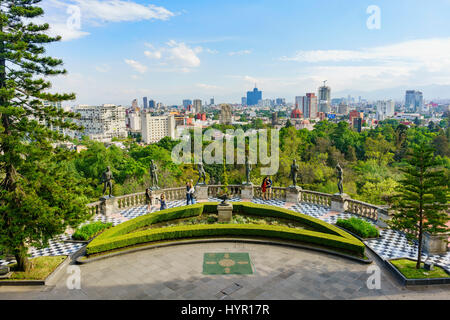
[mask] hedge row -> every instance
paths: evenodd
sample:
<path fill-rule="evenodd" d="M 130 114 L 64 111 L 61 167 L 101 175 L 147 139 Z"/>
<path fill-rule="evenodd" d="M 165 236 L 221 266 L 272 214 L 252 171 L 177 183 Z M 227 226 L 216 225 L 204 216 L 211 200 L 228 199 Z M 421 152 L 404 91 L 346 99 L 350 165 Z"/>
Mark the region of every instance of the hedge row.
<path fill-rule="evenodd" d="M 364 244 L 355 238 L 350 239 L 339 236 L 312 231 L 278 226 L 258 225 L 230 225 L 205 225 L 183 226 L 170 227 L 158 229 L 151 229 L 139 232 L 118 236 L 111 239 L 95 239 L 87 248 L 87 254 L 90 255 L 135 245 L 158 241 L 170 240 L 188 238 L 192 238 L 216 236 L 242 236 L 272 238 L 287 240 L 292 240 L 320 245 L 337 249 L 343 249 L 363 256 L 365 248 Z"/>
<path fill-rule="evenodd" d="M 364 220 L 357 218 L 353 217 L 347 220 L 341 219 L 337 220 L 337 225 L 363 238 L 375 238 L 380 236 L 379 230 L 374 226 L 370 223 Z"/>
<path fill-rule="evenodd" d="M 139 217 L 106 231 L 87 246 L 87 254 L 93 254 L 148 242 L 173 239 L 215 236 L 257 236 L 300 241 L 349 250 L 356 253 L 364 252 L 364 244 L 348 233 L 334 226 L 317 219 L 282 208 L 251 203 L 233 203 L 235 213 L 266 217 L 280 218 L 300 222 L 314 228 L 318 232 L 278 226 L 252 225 L 202 225 L 169 227 L 158 229 L 152 229 L 133 233 L 133 231 L 158 223 L 177 219 L 188 218 L 206 214 L 216 213 L 218 203 L 201 203 L 189 206 L 173 208 Z"/>

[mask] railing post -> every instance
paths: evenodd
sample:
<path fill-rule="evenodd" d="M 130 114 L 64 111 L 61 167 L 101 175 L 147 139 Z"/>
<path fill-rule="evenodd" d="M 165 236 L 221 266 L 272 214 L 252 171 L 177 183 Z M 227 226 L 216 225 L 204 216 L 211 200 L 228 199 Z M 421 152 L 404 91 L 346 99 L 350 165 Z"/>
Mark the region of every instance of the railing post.
<path fill-rule="evenodd" d="M 290 187 L 287 189 L 286 196 L 286 202 L 291 203 L 297 203 L 301 201 L 302 189 L 299 187 Z"/>
<path fill-rule="evenodd" d="M 331 199 L 331 210 L 333 211 L 340 212 L 342 213 L 346 211 L 348 207 L 348 200 L 350 200 L 350 197 L 346 194 L 341 194 L 337 193 L 339 194 L 334 194 Z"/>
<path fill-rule="evenodd" d="M 206 201 L 209 199 L 208 194 L 208 186 L 206 185 L 198 185 L 195 187 L 196 197 L 197 201 Z"/>
<path fill-rule="evenodd" d="M 254 198 L 253 185 L 254 184 L 243 184 L 241 190 L 241 198 L 246 200 L 250 200 L 250 201 Z"/>
<path fill-rule="evenodd" d="M 100 208 L 101 214 L 107 217 L 108 217 L 118 212 L 119 207 L 117 198 L 113 197 L 103 197 L 99 199 L 101 200 Z"/>

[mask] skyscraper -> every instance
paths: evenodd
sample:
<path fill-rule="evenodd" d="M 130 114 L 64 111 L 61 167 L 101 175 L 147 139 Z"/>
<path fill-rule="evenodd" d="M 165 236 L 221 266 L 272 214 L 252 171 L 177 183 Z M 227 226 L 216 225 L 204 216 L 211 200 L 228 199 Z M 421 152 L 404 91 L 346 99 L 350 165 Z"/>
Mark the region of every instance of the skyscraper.
<path fill-rule="evenodd" d="M 303 103 L 302 101 L 303 106 L 303 110 L 302 110 L 304 118 L 307 119 L 315 118 L 317 117 L 318 109 L 318 100 L 314 93 L 307 93 L 303 98 Z"/>
<path fill-rule="evenodd" d="M 188 106 L 192 105 L 192 100 L 186 99 L 184 100 L 183 101 L 183 106 L 186 110 L 188 107 Z"/>
<path fill-rule="evenodd" d="M 423 93 L 419 91 L 412 90 L 408 90 L 407 92 L 406 90 L 405 103 L 405 107 L 411 111 L 417 112 L 422 110 L 424 104 L 423 101 Z"/>
<path fill-rule="evenodd" d="M 325 81 L 323 86 L 319 88 L 319 97 L 318 95 L 319 102 L 319 106 L 318 111 L 320 112 L 329 113 L 331 110 L 331 88 L 325 85 L 326 81 Z"/>
<path fill-rule="evenodd" d="M 241 105 L 243 106 L 247 106 L 247 98 L 246 97 L 242 97 L 241 100 Z"/>
<path fill-rule="evenodd" d="M 146 109 L 148 108 L 148 98 L 147 97 L 143 97 L 143 108 Z"/>
<path fill-rule="evenodd" d="M 135 98 L 132 102 L 132 108 L 137 109 L 139 107 L 138 104 L 138 100 L 136 99 Z"/>
<path fill-rule="evenodd" d="M 156 107 L 156 102 L 154 100 L 150 100 L 148 104 L 150 109 L 155 109 Z"/>
<path fill-rule="evenodd" d="M 210 100 L 210 105 L 215 105 L 215 100 L 216 99 L 212 98 Z"/>
<path fill-rule="evenodd" d="M 247 94 L 247 105 L 250 106 L 254 106 L 258 105 L 259 101 L 262 100 L 262 91 L 259 91 L 256 86 L 255 87 L 253 90 L 254 91 L 248 91 Z"/>
<path fill-rule="evenodd" d="M 193 106 L 195 114 L 196 113 L 201 113 L 202 111 L 202 100 L 198 99 L 197 99 L 193 101 Z"/>

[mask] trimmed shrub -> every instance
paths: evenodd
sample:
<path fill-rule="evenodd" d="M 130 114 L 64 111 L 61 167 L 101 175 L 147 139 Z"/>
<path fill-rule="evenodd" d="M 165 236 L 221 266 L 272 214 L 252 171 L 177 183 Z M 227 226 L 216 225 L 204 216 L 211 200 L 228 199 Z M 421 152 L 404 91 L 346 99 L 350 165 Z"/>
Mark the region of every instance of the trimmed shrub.
<path fill-rule="evenodd" d="M 380 234 L 378 229 L 367 221 L 353 217 L 354 218 L 351 218 L 346 220 L 340 219 L 337 221 L 337 225 L 363 238 L 374 238 L 379 237 Z"/>
<path fill-rule="evenodd" d="M 110 228 L 114 225 L 111 223 L 96 222 L 85 225 L 78 229 L 76 231 L 71 237 L 75 240 L 86 241 L 90 239 L 102 231 Z"/>
<path fill-rule="evenodd" d="M 316 231 L 297 229 L 281 226 L 262 225 L 250 224 L 245 225 L 233 224 L 205 225 L 179 226 L 145 230 L 137 232 L 133 231 L 158 223 L 178 219 L 195 217 L 204 214 L 216 213 L 218 203 L 202 203 L 194 205 L 169 209 L 139 217 L 124 223 L 103 233 L 88 245 L 87 251 L 89 255 L 149 242 L 171 240 L 186 238 L 217 236 L 240 236 L 274 238 L 305 242 L 333 248 L 346 250 L 359 255 L 364 253 L 364 244 L 348 233 L 334 226 L 317 219 L 282 208 L 250 203 L 239 203 L 233 204 L 235 213 L 266 217 L 281 218 L 302 223 L 314 228 Z"/>
<path fill-rule="evenodd" d="M 87 254 L 89 255 L 126 247 L 150 242 L 189 238 L 220 236 L 242 236 L 272 238 L 305 242 L 333 248 L 346 250 L 354 253 L 358 255 L 363 255 L 365 248 L 364 244 L 355 238 L 349 239 L 338 236 L 312 231 L 278 226 L 258 225 L 197 225 L 195 226 L 181 226 L 158 229 L 151 229 L 140 232 L 119 236 L 110 239 L 94 240 L 87 248 Z"/>

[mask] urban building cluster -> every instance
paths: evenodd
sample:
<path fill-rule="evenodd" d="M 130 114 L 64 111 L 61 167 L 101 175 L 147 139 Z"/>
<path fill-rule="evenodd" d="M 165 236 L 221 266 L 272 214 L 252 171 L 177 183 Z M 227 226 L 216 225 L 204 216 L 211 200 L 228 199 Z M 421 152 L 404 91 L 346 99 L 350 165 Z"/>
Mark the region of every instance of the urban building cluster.
<path fill-rule="evenodd" d="M 214 98 L 204 102 L 200 99 L 183 99 L 180 105 L 169 106 L 144 96 L 141 105 L 138 99 L 133 99 L 130 106 L 107 104 L 99 106 L 79 105 L 65 110 L 80 114 L 77 124 L 83 126 L 85 131 L 70 132 L 52 128 L 72 137 L 81 139 L 84 135 L 95 141 L 107 143 L 116 142 L 131 137 L 143 144 L 157 143 L 166 136 L 175 139 L 180 138 L 186 129 L 197 127 L 206 128 L 216 124 L 230 125 L 237 124 L 248 124 L 257 119 L 276 128 L 281 128 L 289 123 L 299 129 L 313 130 L 316 123 L 326 119 L 330 121 L 348 121 L 353 128 L 360 132 L 388 119 L 395 119 L 406 125 L 411 125 L 419 122 L 426 126 L 430 121 L 439 122 L 445 112 L 450 111 L 450 101 L 425 102 L 422 91 L 414 90 L 406 90 L 404 101 L 387 100 L 369 101 L 359 97 L 331 98 L 331 87 L 325 82 L 319 87 L 317 93 L 310 92 L 294 97 L 293 102 L 286 102 L 286 98 L 264 99 L 262 91 L 256 87 L 243 97 L 240 104 L 216 104 Z M 44 102 L 48 105 L 62 109 L 61 104 Z"/>

